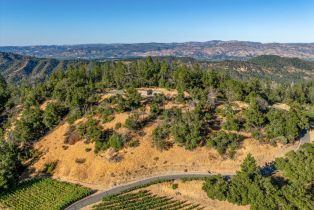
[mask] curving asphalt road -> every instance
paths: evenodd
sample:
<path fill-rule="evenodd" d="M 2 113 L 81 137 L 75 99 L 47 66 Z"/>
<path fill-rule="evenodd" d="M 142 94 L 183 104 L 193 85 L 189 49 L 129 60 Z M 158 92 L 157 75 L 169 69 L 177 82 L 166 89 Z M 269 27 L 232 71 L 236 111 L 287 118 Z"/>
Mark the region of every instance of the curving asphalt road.
<path fill-rule="evenodd" d="M 104 196 L 118 194 L 129 189 L 148 184 L 154 182 L 165 180 L 173 180 L 185 178 L 200 178 L 209 177 L 218 174 L 215 174 L 207 172 L 201 173 L 203 172 L 183 172 L 179 174 L 174 174 L 155 176 L 147 178 L 127 184 L 114 187 L 108 190 L 103 190 L 82 199 L 74 203 L 65 209 L 66 210 L 77 210 L 97 202 L 101 201 Z M 234 173 L 230 173 L 226 174 L 221 174 L 224 176 L 229 177 L 234 175 Z"/>
<path fill-rule="evenodd" d="M 200 172 L 184 172 L 180 173 L 176 173 L 172 174 L 155 176 L 146 178 L 123 185 L 120 185 L 112 188 L 108 190 L 99 191 L 96 193 L 82 199 L 74 203 L 65 209 L 66 210 L 77 210 L 87 206 L 98 202 L 101 201 L 104 196 L 118 194 L 129 189 L 131 189 L 139 186 L 148 184 L 154 182 L 165 180 L 173 180 L 185 178 L 200 178 L 209 177 L 217 174 L 212 173 Z M 302 144 L 309 143 L 310 141 L 310 136 L 309 132 L 305 131 L 305 133 L 300 139 L 299 146 L 295 149 L 298 150 Z M 234 173 L 227 173 L 223 174 L 219 173 L 222 175 L 226 177 L 230 177 L 236 174 Z"/>

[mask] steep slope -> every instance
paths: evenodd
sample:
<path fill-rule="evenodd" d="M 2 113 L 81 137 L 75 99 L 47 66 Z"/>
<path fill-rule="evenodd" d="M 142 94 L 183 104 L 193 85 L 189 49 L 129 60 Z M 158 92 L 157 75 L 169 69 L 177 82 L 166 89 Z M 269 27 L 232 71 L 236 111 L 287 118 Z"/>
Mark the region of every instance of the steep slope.
<path fill-rule="evenodd" d="M 5 76 L 7 80 L 18 81 L 23 79 L 36 80 L 42 80 L 48 76 L 54 71 L 58 69 L 66 69 L 70 65 L 78 65 L 82 62 L 72 61 L 62 61 L 54 59 L 48 58 L 37 58 L 29 56 L 24 56 L 16 54 L 10 53 L 0 52 L 0 73 Z"/>

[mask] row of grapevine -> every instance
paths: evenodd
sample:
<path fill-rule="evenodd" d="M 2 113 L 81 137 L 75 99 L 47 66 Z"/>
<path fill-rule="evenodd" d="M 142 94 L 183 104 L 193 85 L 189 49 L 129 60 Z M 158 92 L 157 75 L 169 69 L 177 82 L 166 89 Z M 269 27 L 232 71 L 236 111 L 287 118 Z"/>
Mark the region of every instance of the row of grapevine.
<path fill-rule="evenodd" d="M 0 195 L 0 206 L 7 207 L 11 209 L 26 210 L 44 210 L 57 210 L 62 209 L 67 206 L 79 199 L 89 195 L 92 193 L 92 190 L 84 187 L 68 183 L 56 181 L 48 178 L 33 180 L 23 183 L 15 189 Z"/>
<path fill-rule="evenodd" d="M 130 192 L 124 193 L 117 195 L 115 195 L 104 197 L 101 203 L 94 206 L 92 210 L 150 210 L 152 209 L 157 210 L 170 210 L 185 209 L 183 210 L 202 209 L 196 204 L 192 204 L 186 201 L 176 200 L 170 197 L 153 195 L 150 191 L 139 191 L 134 193 Z"/>

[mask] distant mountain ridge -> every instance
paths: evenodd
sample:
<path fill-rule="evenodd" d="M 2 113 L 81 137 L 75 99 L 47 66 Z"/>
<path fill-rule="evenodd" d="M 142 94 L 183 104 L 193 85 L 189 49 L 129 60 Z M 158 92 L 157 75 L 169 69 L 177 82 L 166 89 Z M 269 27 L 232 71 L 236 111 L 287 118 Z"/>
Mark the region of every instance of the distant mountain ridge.
<path fill-rule="evenodd" d="M 205 60 L 224 60 L 228 59 L 237 60 L 247 60 L 254 57 L 262 55 L 275 55 L 285 57 L 294 57 L 309 60 L 314 60 L 314 43 L 266 43 L 242 41 L 226 41 L 212 40 L 214 41 L 200 42 L 168 43 L 145 43 L 123 44 L 92 44 L 70 45 L 28 46 L 17 47 L 13 46 L 0 47 L 0 52 L 10 52 L 25 55 L 48 58 L 67 59 L 121 59 L 142 57 L 149 56 L 165 56 L 188 57 Z"/>
<path fill-rule="evenodd" d="M 204 70 L 209 69 L 226 72 L 232 76 L 239 78 L 246 78 L 250 77 L 263 78 L 268 78 L 275 81 L 287 81 L 314 80 L 314 62 L 304 60 L 297 58 L 288 58 L 271 55 L 263 55 L 244 61 L 231 60 L 217 61 L 203 61 L 191 58 L 163 57 L 157 57 L 153 59 L 162 60 L 169 63 L 183 63 L 189 66 L 198 66 Z M 92 69 L 97 65 L 101 65 L 104 61 L 86 60 L 60 60 L 49 58 L 38 58 L 30 56 L 24 56 L 12 53 L 0 53 L 0 72 L 7 80 L 18 81 L 25 79 L 34 82 L 42 80 L 49 76 L 53 72 L 59 69 L 64 70 L 68 69 L 71 66 L 77 67 L 82 64 L 87 65 L 88 69 Z M 122 59 L 127 66 L 133 59 Z"/>

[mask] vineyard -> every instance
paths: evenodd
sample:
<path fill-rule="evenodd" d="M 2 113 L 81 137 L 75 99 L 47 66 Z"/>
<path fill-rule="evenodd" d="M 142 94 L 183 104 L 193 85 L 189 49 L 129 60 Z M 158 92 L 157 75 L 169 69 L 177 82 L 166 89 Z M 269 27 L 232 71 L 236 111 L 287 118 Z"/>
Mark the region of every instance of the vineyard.
<path fill-rule="evenodd" d="M 129 210 L 152 210 L 150 209 L 158 210 L 156 209 L 170 210 L 185 209 L 183 210 L 202 209 L 199 204 L 192 204 L 186 201 L 176 200 L 170 197 L 164 196 L 160 197 L 156 195 L 154 195 L 149 191 L 140 191 L 133 193 L 127 193 L 116 195 L 104 197 L 101 203 L 94 206 L 92 210 L 122 210 L 120 209 Z"/>
<path fill-rule="evenodd" d="M 11 209 L 26 210 L 44 210 L 57 210 L 62 209 L 75 201 L 92 193 L 90 189 L 76 185 L 58 181 L 47 178 L 43 178 L 45 179 L 34 180 L 23 183 L 15 189 L 10 192 L 0 195 L 0 206 L 7 207 Z"/>

